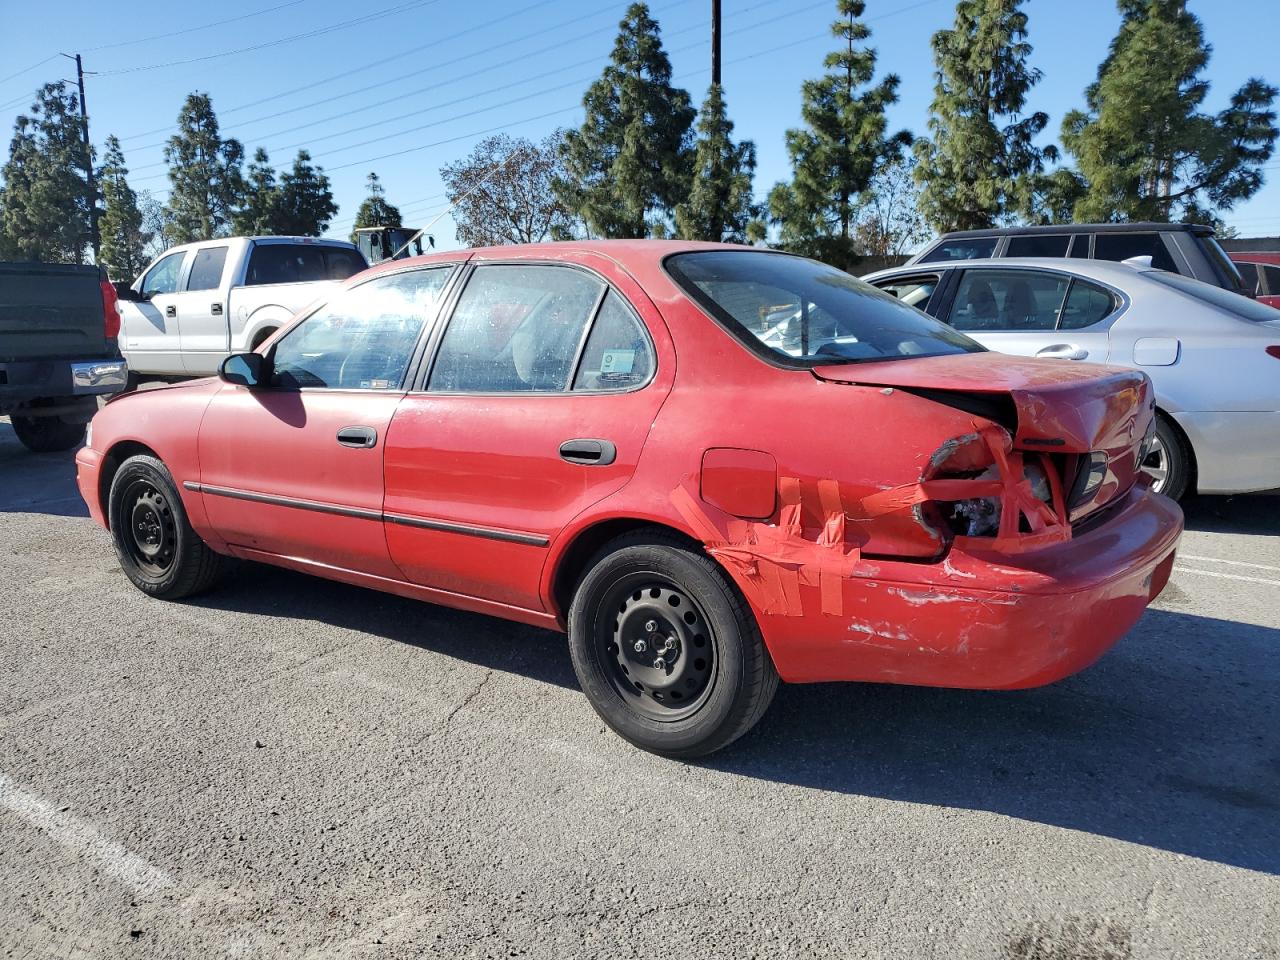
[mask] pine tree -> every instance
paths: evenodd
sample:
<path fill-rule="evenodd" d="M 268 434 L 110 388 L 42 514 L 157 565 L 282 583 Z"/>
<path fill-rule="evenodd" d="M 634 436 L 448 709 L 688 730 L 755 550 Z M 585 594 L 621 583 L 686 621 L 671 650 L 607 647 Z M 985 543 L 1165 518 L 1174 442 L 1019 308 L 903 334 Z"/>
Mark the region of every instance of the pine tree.
<path fill-rule="evenodd" d="M 1061 141 L 1075 158 L 1085 193 L 1073 206 L 1074 217 L 1082 221 L 1143 220 L 1212 220 L 1215 210 L 1228 210 L 1257 191 L 1262 184 L 1261 166 L 1271 157 L 1277 135 L 1274 101 L 1280 91 L 1258 78 L 1249 79 L 1231 98 L 1228 107 L 1216 115 L 1198 112 L 1210 85 L 1201 75 L 1211 55 L 1199 20 L 1185 9 L 1185 0 L 1118 0 L 1123 22 L 1093 85 L 1086 92 L 1087 111 L 1073 111 L 1064 118 Z"/>
<path fill-rule="evenodd" d="M 271 220 L 272 233 L 280 235 L 305 236 L 321 236 L 338 209 L 333 198 L 329 179 L 319 167 L 312 165 L 309 151 L 299 150 L 291 170 L 285 172 L 281 177 Z"/>
<path fill-rule="evenodd" d="M 236 139 L 221 139 L 217 120 L 209 95 L 193 92 L 187 97 L 178 119 L 179 133 L 171 137 L 165 148 L 165 159 L 169 166 L 169 178 L 172 186 L 168 206 L 173 219 L 171 239 L 177 244 L 227 235 L 243 197 L 245 187 L 241 168 L 244 148 Z"/>
<path fill-rule="evenodd" d="M 580 130 L 567 132 L 562 153 L 567 173 L 556 180 L 556 192 L 593 233 L 606 237 L 640 237 L 664 231 L 668 217 L 688 187 L 691 159 L 689 144 L 695 111 L 687 91 L 671 86 L 671 65 L 660 39 L 659 26 L 644 3 L 632 3 L 621 23 L 609 64 L 584 95 L 586 117 Z"/>
<path fill-rule="evenodd" d="M 1042 74 L 1028 66 L 1027 16 L 1021 9 L 1023 0 L 959 0 L 953 28 L 935 33 L 932 40 L 937 77 L 929 127 L 933 137 L 916 142 L 916 178 L 922 186 L 921 209 L 936 231 L 993 227 L 1024 206 L 1031 179 L 1042 172 L 1045 161 L 1057 160 L 1056 147 L 1036 148 L 1034 141 L 1049 121 L 1042 111 L 1022 117 L 1027 95 Z"/>
<path fill-rule="evenodd" d="M 243 204 L 232 217 L 235 233 L 248 236 L 270 234 L 274 224 L 279 193 L 275 173 L 266 150 L 260 147 L 255 150 L 252 162 L 248 165 Z"/>
<path fill-rule="evenodd" d="M 755 147 L 752 141 L 732 142 L 733 123 L 728 119 L 721 86 L 713 83 L 699 115 L 691 185 L 686 200 L 676 205 L 675 216 L 678 237 L 686 239 L 743 243 L 747 241 L 749 228 L 759 212 L 753 197 L 752 184 L 756 164 Z"/>
<path fill-rule="evenodd" d="M 0 193 L 0 230 L 8 256 L 18 259 L 76 263 L 85 262 L 91 235 L 89 192 L 85 172 L 91 157 L 84 144 L 78 98 L 61 83 L 44 85 L 37 93 L 29 114 L 17 117 L 8 160 L 2 170 L 4 185 Z"/>
<path fill-rule="evenodd" d="M 145 249 L 153 237 L 143 227 L 143 217 L 136 194 L 127 181 L 127 168 L 118 138 L 113 135 L 106 138 L 104 162 L 98 173 L 104 207 L 99 223 L 101 239 L 99 261 L 113 280 L 122 281 L 133 280 L 149 262 Z"/>
<path fill-rule="evenodd" d="M 368 195 L 358 208 L 350 239 L 354 243 L 357 237 L 356 231 L 361 228 L 384 226 L 402 226 L 401 214 L 398 208 L 386 201 L 385 190 L 376 172 L 370 172 L 366 178 Z"/>
<path fill-rule="evenodd" d="M 876 62 L 876 50 L 864 44 L 871 34 L 861 19 L 865 6 L 864 0 L 836 0 L 840 19 L 832 24 L 832 34 L 843 41 L 843 47 L 827 55 L 823 63 L 829 72 L 817 80 L 806 81 L 802 88 L 804 128 L 788 130 L 786 140 L 794 174 L 792 183 L 775 185 L 768 198 L 770 217 L 781 226 L 780 242 L 783 247 L 847 270 L 859 261 L 855 231 L 860 200 L 884 165 L 895 160 L 912 140 L 908 131 L 887 134 L 886 108 L 897 101 L 898 76 L 890 74 L 872 86 Z"/>

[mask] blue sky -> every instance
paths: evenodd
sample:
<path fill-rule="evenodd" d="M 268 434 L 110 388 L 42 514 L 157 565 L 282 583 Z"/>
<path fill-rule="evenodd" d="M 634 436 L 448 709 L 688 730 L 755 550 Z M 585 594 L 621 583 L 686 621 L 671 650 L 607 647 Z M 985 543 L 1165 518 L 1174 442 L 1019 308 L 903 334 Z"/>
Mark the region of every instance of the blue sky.
<path fill-rule="evenodd" d="M 330 232 L 344 236 L 364 192 L 365 174 L 376 169 L 409 225 L 422 226 L 445 207 L 438 171 L 492 131 L 535 137 L 581 121 L 580 96 L 607 59 L 626 0 L 492 0 L 373 0 L 361 5 L 328 0 L 237 0 L 195 7 L 145 0 L 128 3 L 128 14 L 99 0 L 62 0 L 55 8 L 4 0 L 0 39 L 0 124 L 9 125 L 41 81 L 74 76 L 74 66 L 58 52 L 84 54 L 93 139 L 99 147 L 111 132 L 121 137 L 134 188 L 167 194 L 162 148 L 186 95 L 196 89 L 210 94 L 226 135 L 242 139 L 247 154 L 264 145 L 278 168 L 287 166 L 302 145 L 329 174 L 340 210 Z M 834 0 L 723 0 L 725 97 L 739 136 L 754 140 L 758 149 L 757 194 L 789 175 L 783 132 L 799 120 L 801 81 L 821 72 Z M 1028 0 L 1032 62 L 1045 75 L 1030 97 L 1029 109 L 1047 111 L 1054 135 L 1064 113 L 1080 104 L 1120 20 L 1112 0 Z M 900 75 L 900 100 L 890 115 L 895 127 L 925 132 L 934 82 L 929 37 L 954 19 L 953 0 L 868 0 L 866 14 L 882 71 Z M 1280 85 L 1280 71 L 1273 66 L 1280 7 L 1274 0 L 1190 0 L 1215 51 L 1206 74 L 1212 85 L 1206 107 L 1216 111 L 1251 74 Z M 709 0 L 655 0 L 651 5 L 673 63 L 675 78 L 700 104 L 709 79 Z M 1272 182 L 1225 218 L 1245 236 L 1280 234 L 1280 186 Z M 454 246 L 452 224 L 446 215 L 433 230 L 440 248 Z M 1269 163 L 1269 180 L 1280 174 L 1280 154 Z"/>

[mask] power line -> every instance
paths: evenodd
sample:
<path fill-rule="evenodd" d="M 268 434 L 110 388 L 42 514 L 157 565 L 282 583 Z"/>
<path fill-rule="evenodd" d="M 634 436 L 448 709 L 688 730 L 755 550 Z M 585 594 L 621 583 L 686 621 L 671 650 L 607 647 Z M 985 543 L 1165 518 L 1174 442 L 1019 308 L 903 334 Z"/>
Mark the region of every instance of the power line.
<path fill-rule="evenodd" d="M 306 0 L 289 0 L 275 6 L 220 20 L 165 33 L 86 48 L 82 52 L 91 52 L 112 49 L 180 36 L 264 15 L 303 3 Z"/>
<path fill-rule="evenodd" d="M 324 27 L 240 48 L 189 58 L 102 71 L 102 76 L 113 76 L 148 71 L 201 62 L 252 52 L 322 35 L 366 23 L 412 9 L 436 3 L 440 0 L 408 0 L 410 1 L 356 18 L 338 22 Z"/>
<path fill-rule="evenodd" d="M 17 71 L 3 78 L 0 78 L 0 85 L 7 82 L 57 59 L 58 54 L 54 54 L 47 57 L 35 64 Z"/>

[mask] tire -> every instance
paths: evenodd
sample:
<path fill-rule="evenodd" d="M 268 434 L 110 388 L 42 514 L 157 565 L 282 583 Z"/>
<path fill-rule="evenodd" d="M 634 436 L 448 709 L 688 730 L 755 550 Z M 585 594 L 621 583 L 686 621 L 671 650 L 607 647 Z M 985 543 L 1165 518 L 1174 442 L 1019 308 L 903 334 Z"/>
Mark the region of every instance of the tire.
<path fill-rule="evenodd" d="M 250 347 L 250 352 L 256 352 L 259 347 L 268 339 L 276 333 L 278 328 L 266 328 L 258 333 L 254 338 Z"/>
<path fill-rule="evenodd" d="M 575 591 L 568 618 L 570 651 L 577 676 L 590 704 L 609 727 L 637 747 L 670 758 L 691 758 L 709 754 L 730 744 L 756 724 L 772 701 L 779 679 L 748 604 L 718 564 L 679 538 L 657 530 L 628 534 L 609 543 L 596 555 Z"/>
<path fill-rule="evenodd" d="M 208 547 L 192 529 L 172 477 L 162 461 L 148 455 L 136 455 L 126 460 L 117 471 L 112 481 L 108 501 L 108 521 L 116 554 L 125 573 L 138 589 L 158 599 L 175 600 L 206 590 L 219 579 L 224 565 L 223 558 Z"/>
<path fill-rule="evenodd" d="M 11 418 L 12 425 L 19 440 L 32 452 L 53 452 L 64 451 L 79 446 L 84 440 L 87 424 L 66 422 L 60 417 L 52 416 L 34 417 L 14 415 Z"/>
<path fill-rule="evenodd" d="M 1157 414 L 1155 442 L 1142 464 L 1142 469 L 1154 477 L 1152 489 L 1176 501 L 1182 499 L 1190 487 L 1194 469 L 1192 453 L 1180 433 L 1163 414 Z"/>

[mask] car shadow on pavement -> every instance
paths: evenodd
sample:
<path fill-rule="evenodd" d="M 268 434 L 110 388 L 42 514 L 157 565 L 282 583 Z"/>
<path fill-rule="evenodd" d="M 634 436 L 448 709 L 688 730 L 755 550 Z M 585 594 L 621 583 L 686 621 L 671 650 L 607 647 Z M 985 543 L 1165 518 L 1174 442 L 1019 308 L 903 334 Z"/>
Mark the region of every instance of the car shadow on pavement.
<path fill-rule="evenodd" d="M 1027 691 L 987 692 L 854 684 L 784 685 L 759 728 L 729 750 L 706 761 L 708 767 L 760 779 L 836 792 L 993 813 L 1109 837 L 1272 874 L 1280 870 L 1280 630 L 1153 609 L 1120 645 L 1093 667 L 1056 685 Z"/>
<path fill-rule="evenodd" d="M 76 484 L 75 450 L 53 453 L 31 453 L 20 443 L 7 420 L 0 421 L 0 501 L 0 513 L 37 513 L 49 515 L 87 517 L 89 513 Z"/>
<path fill-rule="evenodd" d="M 1186 498 L 1182 503 L 1186 528 L 1193 531 L 1236 534 L 1280 536 L 1280 496 L 1267 494 L 1232 496 L 1198 496 Z"/>

